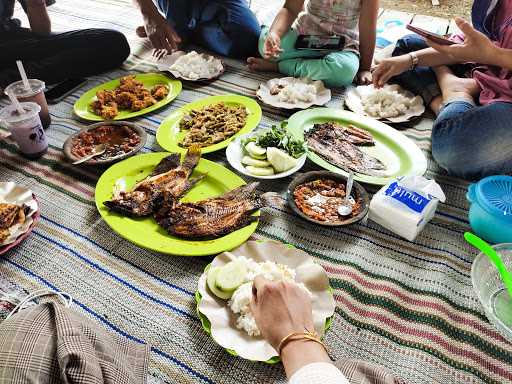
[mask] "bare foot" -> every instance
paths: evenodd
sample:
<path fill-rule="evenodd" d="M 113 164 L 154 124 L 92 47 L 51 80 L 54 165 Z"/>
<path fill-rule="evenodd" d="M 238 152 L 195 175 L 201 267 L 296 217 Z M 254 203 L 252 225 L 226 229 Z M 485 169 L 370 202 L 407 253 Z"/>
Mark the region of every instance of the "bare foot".
<path fill-rule="evenodd" d="M 278 72 L 278 64 L 279 63 L 260 58 L 250 57 L 247 60 L 247 62 L 249 69 L 253 71 L 270 72 Z"/>
<path fill-rule="evenodd" d="M 444 103 L 454 99 L 461 98 L 474 101 L 474 98 L 478 96 L 481 90 L 476 81 L 470 78 L 460 78 L 453 74 L 453 72 L 446 66 L 441 66 L 433 68 L 437 78 L 437 80 L 441 89 Z"/>
<path fill-rule="evenodd" d="M 147 36 L 144 26 L 140 26 L 136 28 L 136 35 L 141 38 L 146 38 Z"/>
<path fill-rule="evenodd" d="M 429 106 L 436 116 L 439 114 L 443 101 L 443 97 L 439 95 L 433 99 L 432 100 Z"/>

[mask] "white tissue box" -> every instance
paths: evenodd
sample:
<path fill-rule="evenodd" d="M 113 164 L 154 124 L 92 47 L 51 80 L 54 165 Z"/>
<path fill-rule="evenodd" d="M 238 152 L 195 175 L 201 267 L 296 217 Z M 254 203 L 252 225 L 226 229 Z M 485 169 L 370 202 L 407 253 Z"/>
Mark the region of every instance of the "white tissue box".
<path fill-rule="evenodd" d="M 385 228 L 412 242 L 425 226 L 433 217 L 436 211 L 439 201 L 445 202 L 445 196 L 439 185 L 435 181 L 419 176 L 412 176 L 408 177 L 402 177 L 389 183 L 376 193 L 370 202 L 369 213 L 369 219 L 379 224 Z"/>

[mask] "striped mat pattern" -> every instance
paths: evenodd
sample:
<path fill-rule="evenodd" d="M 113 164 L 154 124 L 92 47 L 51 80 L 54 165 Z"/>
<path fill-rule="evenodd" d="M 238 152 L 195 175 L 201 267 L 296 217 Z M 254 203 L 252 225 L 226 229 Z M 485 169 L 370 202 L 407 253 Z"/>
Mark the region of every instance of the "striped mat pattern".
<path fill-rule="evenodd" d="M 499 335 L 486 319 L 471 286 L 470 269 L 475 252 L 463 242 L 462 233 L 468 229 L 466 194 L 467 183 L 444 175 L 433 162 L 429 153 L 431 120 L 425 119 L 403 132 L 418 144 L 429 158 L 428 175 L 440 183 L 448 197 L 436 216 L 414 243 L 408 242 L 370 222 L 339 229 L 319 228 L 297 218 L 287 210 L 265 209 L 255 237 L 287 242 L 310 253 L 328 271 L 337 304 L 334 325 L 325 338 L 333 358 L 357 358 L 379 364 L 412 383 L 512 383 L 512 346 Z M 0 283 L 28 291 L 48 287 L 70 293 L 81 313 L 109 330 L 132 340 L 149 343 L 152 348 L 150 373 L 168 383 L 284 383 L 285 378 L 281 367 L 245 361 L 228 355 L 205 334 L 195 313 L 194 294 L 198 278 L 210 259 L 173 257 L 146 251 L 124 240 L 111 231 L 97 213 L 93 201 L 95 184 L 103 169 L 70 166 L 63 157 L 62 145 L 67 136 L 85 126 L 72 117 L 72 106 L 85 90 L 81 89 L 51 109 L 53 124 L 48 131 L 50 146 L 48 154 L 38 161 L 27 161 L 17 155 L 15 144 L 8 139 L 0 142 L 0 180 L 11 180 L 32 188 L 41 203 L 42 217 L 30 238 L 0 259 Z M 83 27 L 109 27 L 123 31 L 130 38 L 134 53 L 123 69 L 95 77 L 88 83 L 90 87 L 131 72 L 155 70 L 147 60 L 149 47 L 134 37 L 133 30 L 141 18 L 128 2 L 117 0 L 81 0 L 79 8 L 74 0 L 60 0 L 50 9 L 56 30 Z M 228 68 L 222 78 L 208 85 L 185 84 L 182 94 L 169 106 L 135 121 L 145 127 L 150 137 L 143 152 L 160 151 L 155 141 L 155 133 L 160 122 L 173 110 L 204 96 L 231 93 L 253 96 L 258 84 L 270 76 L 247 72 L 242 62 L 227 60 Z M 265 127 L 289 117 L 285 112 L 263 106 L 264 114 L 261 126 Z M 261 183 L 261 189 L 284 192 L 288 180 Z M 225 162 L 224 154 L 220 152 L 204 156 L 217 162 Z M 331 106 L 342 107 L 342 94 L 336 91 Z"/>

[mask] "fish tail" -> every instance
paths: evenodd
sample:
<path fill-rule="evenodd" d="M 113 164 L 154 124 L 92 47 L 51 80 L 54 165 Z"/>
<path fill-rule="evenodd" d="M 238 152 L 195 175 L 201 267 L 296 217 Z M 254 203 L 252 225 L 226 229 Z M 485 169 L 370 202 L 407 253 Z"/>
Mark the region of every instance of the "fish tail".
<path fill-rule="evenodd" d="M 286 199 L 281 196 L 281 195 L 275 192 L 269 192 L 262 194 L 260 197 L 260 202 L 261 206 L 265 206 L 280 209 L 284 208 L 286 205 Z"/>
<path fill-rule="evenodd" d="M 191 145 L 193 146 L 189 147 L 186 154 L 182 165 L 183 167 L 191 172 L 195 167 L 198 163 L 201 157 L 201 147 L 197 145 Z"/>

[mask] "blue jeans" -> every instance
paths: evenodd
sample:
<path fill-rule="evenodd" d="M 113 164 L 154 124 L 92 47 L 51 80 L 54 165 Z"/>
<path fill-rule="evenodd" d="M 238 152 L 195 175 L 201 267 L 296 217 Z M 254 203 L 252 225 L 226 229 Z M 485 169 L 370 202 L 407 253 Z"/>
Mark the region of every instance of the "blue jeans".
<path fill-rule="evenodd" d="M 418 67 L 413 70 L 410 70 L 392 78 L 392 81 L 409 90 L 413 93 L 422 97 L 427 107 L 434 98 L 441 95 L 441 91 L 438 85 L 435 73 L 430 67 Z M 393 52 L 393 56 L 400 56 L 412 52 L 424 49 L 429 47 L 423 38 L 416 34 L 412 34 L 399 39 Z M 454 65 L 449 67 L 458 77 L 463 77 L 468 68 L 464 65 Z"/>
<path fill-rule="evenodd" d="M 156 0 L 158 6 L 168 21 L 176 30 L 182 39 L 212 51 L 220 55 L 238 58 L 257 55 L 258 49 L 258 40 L 260 33 L 260 27 L 258 21 L 245 0 Z"/>
<path fill-rule="evenodd" d="M 451 174 L 465 179 L 476 179 L 495 174 L 510 174 L 512 170 L 512 131 L 511 127 L 512 111 L 512 103 L 498 102 L 482 106 L 475 106 L 466 101 L 453 101 L 445 105 L 434 123 L 432 134 L 432 154 L 437 163 Z"/>

